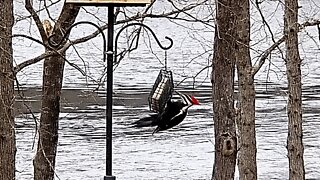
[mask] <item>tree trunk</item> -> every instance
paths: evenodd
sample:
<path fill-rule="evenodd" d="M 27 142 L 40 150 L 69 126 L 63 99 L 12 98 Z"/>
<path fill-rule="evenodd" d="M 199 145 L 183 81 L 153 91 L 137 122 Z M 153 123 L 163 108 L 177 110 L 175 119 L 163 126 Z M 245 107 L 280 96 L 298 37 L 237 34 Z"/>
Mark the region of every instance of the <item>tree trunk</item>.
<path fill-rule="evenodd" d="M 240 179 L 243 180 L 253 180 L 257 179 L 256 152 L 255 115 L 255 98 L 254 75 L 252 69 L 252 64 L 250 54 L 250 4 L 249 0 L 238 0 L 237 21 L 237 26 L 236 61 L 239 82 L 238 83 L 239 89 L 238 104 L 237 117 L 238 139 L 238 164 Z"/>
<path fill-rule="evenodd" d="M 0 0 L 0 180 L 15 180 L 15 156 L 16 152 L 15 133 L 15 126 L 13 113 L 14 93 L 14 84 L 13 65 L 12 34 L 12 29 L 14 21 L 13 12 L 13 0 Z"/>
<path fill-rule="evenodd" d="M 34 160 L 34 180 L 54 180 L 55 159 L 57 150 L 58 139 L 58 135 L 60 104 L 60 97 L 61 93 L 63 76 L 64 66 L 64 58 L 59 55 L 56 55 L 49 58 L 45 59 L 43 72 L 42 105 L 40 120 L 39 138 L 36 156 Z M 71 26 L 74 22 L 77 15 L 79 11 L 79 7 L 71 5 L 65 5 L 61 14 L 54 28 L 53 34 L 55 34 L 54 40 L 58 42 L 63 38 L 61 32 L 65 32 L 67 28 Z"/>
<path fill-rule="evenodd" d="M 303 142 L 302 117 L 302 102 L 301 95 L 302 97 L 301 70 L 301 61 L 298 48 L 298 0 L 285 0 L 285 15 L 284 19 L 285 29 L 285 34 L 287 37 L 285 42 L 286 46 L 286 64 L 287 68 L 288 90 L 288 103 L 287 107 L 288 123 L 288 129 L 287 146 L 289 162 L 289 179 L 294 180 L 301 180 L 305 179 L 304 158 L 303 160 L 304 150 Z"/>
<path fill-rule="evenodd" d="M 215 156 L 212 179 L 219 180 L 229 180 L 234 179 L 234 175 L 236 162 L 236 150 L 237 144 L 235 126 L 234 99 L 234 82 L 235 60 L 235 38 L 236 26 L 235 22 L 236 18 L 235 10 L 237 5 L 235 0 L 218 0 L 216 4 L 217 10 L 216 17 L 217 21 L 215 33 L 212 80 L 213 88 L 213 105 L 214 115 L 215 137 Z"/>

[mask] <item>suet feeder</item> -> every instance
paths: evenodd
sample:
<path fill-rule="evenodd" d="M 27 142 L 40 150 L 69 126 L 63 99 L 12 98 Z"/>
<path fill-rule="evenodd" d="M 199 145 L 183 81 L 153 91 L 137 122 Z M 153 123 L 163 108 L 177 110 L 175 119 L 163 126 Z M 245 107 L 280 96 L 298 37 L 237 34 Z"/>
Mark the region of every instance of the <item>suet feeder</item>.
<path fill-rule="evenodd" d="M 153 112 L 161 113 L 165 107 L 167 102 L 171 99 L 173 92 L 174 89 L 172 72 L 167 70 L 160 70 L 160 71 L 154 85 L 153 86 L 152 90 L 149 95 L 148 99 L 149 103 L 149 106 L 150 110 L 155 111 Z"/>

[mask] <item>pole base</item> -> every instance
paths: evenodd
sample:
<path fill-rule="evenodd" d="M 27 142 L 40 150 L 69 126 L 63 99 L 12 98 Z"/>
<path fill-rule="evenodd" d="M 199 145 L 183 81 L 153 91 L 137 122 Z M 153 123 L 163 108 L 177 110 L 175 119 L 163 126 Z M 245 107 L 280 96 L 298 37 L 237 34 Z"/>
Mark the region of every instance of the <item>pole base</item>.
<path fill-rule="evenodd" d="M 116 177 L 114 176 L 106 175 L 108 176 L 104 176 L 104 180 L 116 180 Z"/>

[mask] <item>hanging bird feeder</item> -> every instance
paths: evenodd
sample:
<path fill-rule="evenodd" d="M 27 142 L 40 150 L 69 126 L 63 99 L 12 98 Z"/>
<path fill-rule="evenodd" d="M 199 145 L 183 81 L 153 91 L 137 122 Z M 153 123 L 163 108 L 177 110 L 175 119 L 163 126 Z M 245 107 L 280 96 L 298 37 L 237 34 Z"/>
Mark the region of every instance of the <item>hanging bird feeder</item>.
<path fill-rule="evenodd" d="M 172 72 L 167 70 L 160 70 L 160 71 L 154 85 L 153 86 L 152 90 L 149 95 L 148 99 L 149 103 L 149 106 L 150 110 L 155 111 L 153 112 L 161 113 L 166 105 L 167 101 L 171 99 L 173 92 L 173 86 L 174 88 L 173 81 Z"/>
<path fill-rule="evenodd" d="M 167 70 L 167 55 L 165 52 L 165 69 L 160 70 L 160 71 L 151 91 L 148 98 L 150 110 L 155 112 L 157 113 L 161 113 L 165 107 L 167 102 L 171 99 L 174 89 L 173 79 L 172 72 Z"/>

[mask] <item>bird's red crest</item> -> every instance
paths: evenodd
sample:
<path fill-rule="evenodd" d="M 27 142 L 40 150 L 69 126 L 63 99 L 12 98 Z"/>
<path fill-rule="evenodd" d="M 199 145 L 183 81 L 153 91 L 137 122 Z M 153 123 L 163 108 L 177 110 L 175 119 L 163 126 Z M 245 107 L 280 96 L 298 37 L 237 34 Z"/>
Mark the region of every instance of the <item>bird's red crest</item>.
<path fill-rule="evenodd" d="M 200 105 L 199 101 L 193 96 L 191 96 L 192 102 L 194 105 Z"/>

